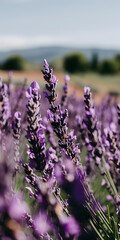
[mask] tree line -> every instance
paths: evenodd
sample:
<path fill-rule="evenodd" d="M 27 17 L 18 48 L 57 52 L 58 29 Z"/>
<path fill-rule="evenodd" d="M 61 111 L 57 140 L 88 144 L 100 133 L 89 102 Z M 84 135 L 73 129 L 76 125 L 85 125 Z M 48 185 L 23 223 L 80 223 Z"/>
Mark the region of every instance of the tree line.
<path fill-rule="evenodd" d="M 90 61 L 82 54 L 80 53 L 72 53 L 67 55 L 64 58 L 63 64 L 65 71 L 67 71 L 70 73 L 74 73 L 85 72 L 89 71 L 98 72 L 102 74 L 114 74 L 120 71 L 120 54 L 118 54 L 115 58 L 111 59 L 107 59 L 100 61 L 99 62 L 98 55 L 94 53 Z"/>

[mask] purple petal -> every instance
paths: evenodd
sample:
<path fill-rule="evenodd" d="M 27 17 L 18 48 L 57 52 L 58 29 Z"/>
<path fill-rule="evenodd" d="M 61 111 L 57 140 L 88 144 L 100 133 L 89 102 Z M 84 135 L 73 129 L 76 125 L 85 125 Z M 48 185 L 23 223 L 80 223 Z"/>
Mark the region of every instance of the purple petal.
<path fill-rule="evenodd" d="M 49 68 L 49 64 L 48 64 L 46 59 L 44 59 L 44 65 L 45 69 L 48 69 Z"/>
<path fill-rule="evenodd" d="M 21 113 L 19 112 L 15 112 L 14 116 L 17 120 L 21 120 Z"/>
<path fill-rule="evenodd" d="M 67 84 L 70 80 L 70 76 L 69 75 L 65 75 L 64 79 Z"/>
<path fill-rule="evenodd" d="M 31 83 L 30 87 L 33 89 L 39 90 L 40 89 L 39 84 L 35 81 Z"/>
<path fill-rule="evenodd" d="M 84 89 L 84 93 L 85 95 L 89 95 L 90 93 L 90 87 L 86 87 L 85 85 Z"/>

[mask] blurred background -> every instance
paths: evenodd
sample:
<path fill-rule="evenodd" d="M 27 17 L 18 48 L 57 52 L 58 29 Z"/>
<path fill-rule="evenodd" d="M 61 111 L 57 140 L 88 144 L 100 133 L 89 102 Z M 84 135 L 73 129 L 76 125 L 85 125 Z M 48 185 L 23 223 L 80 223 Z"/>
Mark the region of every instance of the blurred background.
<path fill-rule="evenodd" d="M 8 76 L 8 71 L 13 71 L 13 81 L 16 83 L 22 81 L 27 77 L 29 81 L 38 80 L 43 87 L 44 83 L 41 74 L 41 70 L 44 58 L 46 58 L 49 63 L 54 69 L 54 74 L 56 74 L 59 80 L 59 88 L 61 88 L 63 83 L 65 73 L 69 74 L 71 78 L 70 89 L 70 93 L 76 91 L 77 96 L 78 95 L 82 94 L 83 86 L 87 85 L 91 87 L 93 92 L 97 95 L 99 100 L 104 94 L 109 93 L 118 97 L 120 93 L 120 18 L 120 0 L 103 0 L 99 1 L 95 0 L 62 0 L 58 1 L 54 0 L 0 0 L 0 75 L 6 79 Z"/>

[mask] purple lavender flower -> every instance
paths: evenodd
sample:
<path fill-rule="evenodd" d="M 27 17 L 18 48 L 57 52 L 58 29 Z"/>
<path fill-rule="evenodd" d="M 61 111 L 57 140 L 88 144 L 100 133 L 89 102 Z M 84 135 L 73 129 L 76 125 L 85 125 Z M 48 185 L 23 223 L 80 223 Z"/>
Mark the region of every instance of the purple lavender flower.
<path fill-rule="evenodd" d="M 47 92 L 46 94 L 46 98 L 47 96 L 49 103 L 51 104 L 51 108 L 53 112 L 54 110 L 54 101 L 56 100 L 57 94 L 55 92 L 57 82 L 57 78 L 52 74 L 53 72 L 53 70 L 48 68 L 50 67 L 49 66 L 46 60 L 44 58 L 44 64 L 45 70 L 42 70 L 43 75 L 45 80 L 47 81 L 46 88 L 48 90 L 49 94 Z"/>
<path fill-rule="evenodd" d="M 88 97 L 90 94 L 90 87 L 86 87 L 85 85 L 84 90 L 84 95 L 86 95 Z"/>
<path fill-rule="evenodd" d="M 29 209 L 27 205 L 23 200 L 22 196 L 20 192 L 18 193 L 15 192 L 15 189 L 13 189 L 13 183 L 14 163 L 12 162 L 12 158 L 10 158 L 10 153 L 3 151 L 2 153 L 1 151 L 0 171 L 1 172 L 0 177 L 0 238 L 3 239 L 13 239 L 17 240 L 20 239 L 27 240 L 27 237 L 26 237 L 24 232 L 25 216 L 28 211 L 29 213 Z M 6 148 L 8 149 L 9 141 L 10 140 L 8 140 Z"/>
<path fill-rule="evenodd" d="M 30 145 L 30 147 L 28 144 L 28 153 L 30 162 L 30 166 L 31 166 L 36 169 L 41 171 L 44 169 L 45 165 L 45 143 L 44 126 L 40 123 L 41 119 L 40 110 L 40 103 L 39 86 L 37 82 L 33 82 L 26 92 L 26 97 L 28 98 L 27 111 L 27 119 L 28 123 L 27 130 L 26 129 L 27 134 L 26 136 Z"/>
<path fill-rule="evenodd" d="M 2 79 L 0 77 L 0 103 L 1 101 L 0 110 L 0 129 L 5 129 L 8 124 L 8 121 L 11 116 L 10 104 L 9 103 L 8 92 L 7 92 L 8 90 L 7 85 L 2 83 Z"/>
<path fill-rule="evenodd" d="M 88 152 L 89 156 L 88 158 L 89 160 L 92 156 L 94 158 L 96 165 L 100 165 L 102 156 L 103 154 L 103 150 L 102 141 L 100 133 L 100 128 L 99 123 L 96 118 L 95 110 L 91 92 L 89 87 L 84 87 L 84 93 L 85 111 L 85 116 L 84 123 L 86 127 L 88 130 L 88 136 L 85 140 L 86 144 L 88 148 Z M 92 161 L 89 161 L 89 163 L 87 162 L 89 164 L 88 167 L 90 169 L 91 169 L 90 162 Z"/>
<path fill-rule="evenodd" d="M 16 171 L 18 168 L 19 156 L 20 142 L 21 126 L 21 114 L 20 112 L 16 112 L 14 115 L 14 119 L 12 123 L 13 132 L 14 144 L 14 158 L 16 166 L 15 167 Z"/>
<path fill-rule="evenodd" d="M 67 218 L 64 218 L 62 221 L 62 223 L 65 229 L 65 233 L 67 238 L 71 237 L 69 236 L 74 236 L 76 239 L 79 235 L 80 237 L 80 226 L 79 226 L 77 221 L 72 217 L 71 216 Z"/>
<path fill-rule="evenodd" d="M 34 228 L 37 234 L 38 235 L 40 236 L 46 234 L 44 233 L 48 233 L 51 229 L 50 226 L 50 222 L 49 222 L 47 214 L 44 212 L 42 211 L 38 213 L 34 218 L 33 222 Z"/>
<path fill-rule="evenodd" d="M 26 203 L 24 202 L 23 201 L 22 196 L 16 195 L 18 196 L 15 196 L 11 199 L 8 210 L 10 217 L 17 220 L 21 220 L 25 215 L 25 214 L 29 212 L 29 209 Z"/>
<path fill-rule="evenodd" d="M 69 75 L 65 75 L 64 79 L 65 83 L 65 85 L 63 87 L 63 91 L 61 99 L 61 107 L 65 106 L 63 107 L 65 107 L 68 93 L 69 88 L 68 83 L 70 80 L 70 79 Z"/>
<path fill-rule="evenodd" d="M 52 72 L 51 68 L 49 71 L 49 67 L 48 64 L 44 71 L 42 70 L 43 75 L 46 82 L 47 81 L 49 83 L 49 87 L 48 89 L 48 84 L 46 87 L 48 91 L 49 93 L 50 91 L 50 95 L 46 94 L 47 97 L 50 104 L 50 107 L 48 111 L 48 116 L 50 120 L 54 131 L 59 139 L 59 145 L 64 151 L 67 155 L 76 161 L 79 161 L 79 157 L 78 155 L 79 151 L 78 149 L 78 145 L 74 144 L 74 143 L 71 137 L 67 132 L 67 125 L 66 120 L 68 116 L 68 112 L 67 109 L 63 110 L 62 110 L 60 105 L 55 105 L 56 96 L 57 96 L 55 92 L 56 88 L 56 84 L 57 80 L 55 76 L 51 74 L 53 73 Z M 44 60 L 44 67 L 46 67 L 46 60 Z M 66 77 L 66 82 L 68 82 L 68 77 Z"/>

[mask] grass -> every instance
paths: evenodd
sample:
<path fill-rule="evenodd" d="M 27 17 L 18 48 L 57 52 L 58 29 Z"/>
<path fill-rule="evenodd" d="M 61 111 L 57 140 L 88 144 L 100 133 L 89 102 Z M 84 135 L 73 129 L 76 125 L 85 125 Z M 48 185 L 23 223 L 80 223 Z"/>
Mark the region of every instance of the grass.
<path fill-rule="evenodd" d="M 98 74 L 96 73 L 88 73 L 84 74 L 77 74 L 71 75 L 71 82 L 75 85 L 81 88 L 83 88 L 85 86 L 90 86 L 93 92 L 98 92 L 103 95 L 104 94 L 110 92 L 115 92 L 119 94 L 120 94 L 120 75 L 106 75 L 108 76 Z"/>

